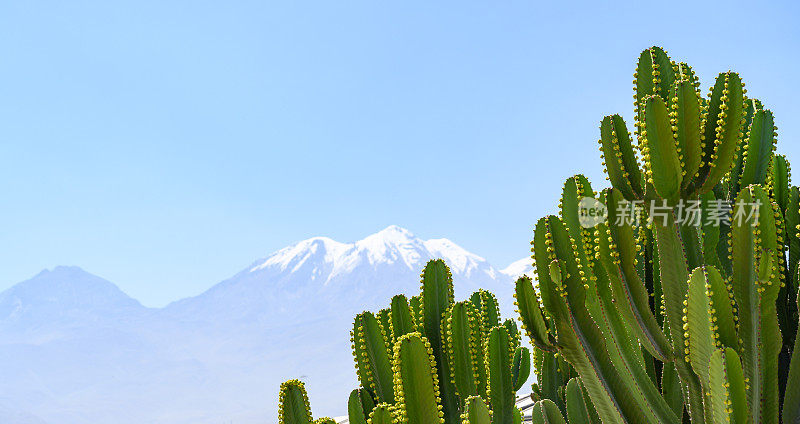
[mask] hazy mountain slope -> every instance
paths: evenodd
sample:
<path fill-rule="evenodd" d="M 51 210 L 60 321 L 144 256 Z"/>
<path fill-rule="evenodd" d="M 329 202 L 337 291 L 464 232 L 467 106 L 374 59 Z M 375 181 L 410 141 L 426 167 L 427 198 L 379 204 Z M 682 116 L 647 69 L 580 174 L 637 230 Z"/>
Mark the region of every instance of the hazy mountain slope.
<path fill-rule="evenodd" d="M 16 408 L 10 424 L 22 424 L 37 419 L 59 424 L 120 423 L 259 423 L 275 421 L 278 384 L 288 378 L 301 377 L 307 382 L 315 414 L 344 415 L 347 394 L 357 384 L 350 354 L 349 331 L 354 314 L 365 309 L 375 310 L 387 306 L 391 296 L 398 293 L 415 294 L 419 291 L 419 273 L 428 260 L 442 256 L 452 268 L 457 297 L 463 298 L 481 286 L 498 293 L 505 315 L 511 315 L 511 275 L 523 268 L 512 266 L 500 273 L 482 258 L 445 239 L 422 240 L 400 227 L 392 226 L 356 242 L 346 244 L 322 237 L 304 240 L 269 255 L 198 296 L 177 301 L 162 309 L 147 309 L 123 293 L 111 283 L 71 266 L 44 272 L 0 294 L 0 397 Z"/>

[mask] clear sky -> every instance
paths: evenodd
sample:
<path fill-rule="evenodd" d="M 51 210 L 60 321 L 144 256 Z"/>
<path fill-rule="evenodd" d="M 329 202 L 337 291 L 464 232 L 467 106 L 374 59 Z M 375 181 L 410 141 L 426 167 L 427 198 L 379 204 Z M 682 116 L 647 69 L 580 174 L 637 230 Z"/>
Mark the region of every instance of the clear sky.
<path fill-rule="evenodd" d="M 2 1 L 0 9 L 0 290 L 57 264 L 76 265 L 112 281 L 150 307 L 202 291 L 276 249 L 310 236 L 323 235 L 342 241 L 354 241 L 394 223 L 424 238 L 447 237 L 500 268 L 527 255 L 535 219 L 554 210 L 563 179 L 583 171 L 598 187 L 604 182 L 597 148 L 598 124 L 603 115 L 622 112 L 631 126 L 632 74 L 639 51 L 653 44 L 662 45 L 674 59 L 690 62 L 700 75 L 704 92 L 719 72 L 734 68 L 745 79 L 750 95 L 761 98 L 775 113 L 782 151 L 800 164 L 799 2 L 658 2 L 646 3 L 495 1 L 252 1 Z"/>

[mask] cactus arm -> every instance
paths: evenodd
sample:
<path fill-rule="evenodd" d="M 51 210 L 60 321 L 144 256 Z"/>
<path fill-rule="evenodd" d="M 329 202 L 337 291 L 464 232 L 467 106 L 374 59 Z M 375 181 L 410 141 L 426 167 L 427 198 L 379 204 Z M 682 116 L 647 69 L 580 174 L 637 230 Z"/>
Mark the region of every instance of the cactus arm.
<path fill-rule="evenodd" d="M 335 420 L 333 418 L 329 417 L 322 417 L 313 421 L 313 424 L 337 424 Z"/>
<path fill-rule="evenodd" d="M 702 240 L 702 252 L 704 264 L 715 266 L 719 271 L 724 272 L 725 270 L 718 254 L 718 248 L 720 241 L 721 227 L 708 220 L 708 213 L 711 209 L 711 202 L 715 200 L 714 191 L 710 191 L 700 196 L 702 210 L 703 212 L 701 216 L 702 222 L 702 226 L 700 229 Z"/>
<path fill-rule="evenodd" d="M 521 345 L 521 336 L 518 328 L 515 321 L 509 318 L 503 321 L 502 325 L 506 328 L 508 332 L 511 345 L 511 352 L 512 351 Z"/>
<path fill-rule="evenodd" d="M 532 424 L 567 424 L 557 405 L 549 399 L 543 399 L 535 404 L 532 413 Z"/>
<path fill-rule="evenodd" d="M 538 296 L 533 287 L 531 279 L 525 275 L 516 280 L 514 296 L 518 314 L 523 327 L 532 343 L 537 347 L 543 350 L 550 351 L 555 351 L 555 340 L 550 331 L 547 322 L 544 317 Z"/>
<path fill-rule="evenodd" d="M 784 155 L 774 154 L 770 163 L 770 180 L 774 198 L 783 212 L 785 213 L 787 209 L 790 185 L 789 186 L 790 170 L 789 163 Z"/>
<path fill-rule="evenodd" d="M 462 414 L 462 424 L 491 424 L 491 413 L 482 398 L 478 396 L 470 396 L 465 401 L 464 411 Z"/>
<path fill-rule="evenodd" d="M 393 297 L 391 303 L 391 323 L 394 340 L 405 334 L 416 331 L 415 325 L 410 306 L 407 299 L 404 295 L 400 294 Z"/>
<path fill-rule="evenodd" d="M 530 374 L 530 352 L 526 347 L 520 346 L 515 349 L 512 362 L 512 383 L 514 392 L 520 390 L 523 385 L 527 380 Z"/>
<path fill-rule="evenodd" d="M 754 113 L 746 138 L 745 147 L 743 154 L 743 166 L 739 180 L 740 187 L 745 187 L 751 184 L 764 184 L 767 179 L 768 173 L 776 144 L 773 115 L 771 111 L 767 110 L 759 110 Z"/>
<path fill-rule="evenodd" d="M 474 331 L 481 329 L 473 323 L 479 319 L 471 303 L 467 302 L 456 302 L 445 315 L 443 329 L 443 339 L 447 344 L 448 361 L 450 365 L 450 377 L 453 382 L 460 397 L 465 398 L 479 394 L 478 381 L 479 377 L 477 368 L 484 365 L 478 363 L 478 351 L 482 334 Z"/>
<path fill-rule="evenodd" d="M 392 382 L 392 373 L 385 333 L 376 317 L 370 312 L 364 312 L 356 316 L 354 323 L 354 329 L 351 335 L 351 340 L 358 376 L 362 386 L 373 391 L 379 400 L 393 404 L 394 396 Z"/>
<path fill-rule="evenodd" d="M 424 316 L 422 309 L 421 295 L 414 295 L 409 300 L 409 305 L 414 321 L 416 331 L 424 332 L 423 316 Z"/>
<path fill-rule="evenodd" d="M 612 206 L 609 210 L 609 221 L 611 225 L 600 225 L 598 229 L 600 245 L 599 250 L 601 261 L 606 268 L 614 297 L 617 302 L 618 308 L 643 345 L 653 356 L 662 361 L 670 361 L 673 357 L 669 341 L 663 333 L 656 318 L 650 308 L 648 291 L 638 274 L 634 262 L 636 252 L 634 248 L 636 244 L 630 224 L 615 224 L 617 216 L 616 208 Z M 617 190 L 612 189 L 610 197 L 613 206 L 623 199 L 621 195 Z M 614 245 L 610 245 L 609 237 L 603 237 L 603 233 L 609 235 Z"/>
<path fill-rule="evenodd" d="M 731 289 L 730 284 L 724 280 L 720 272 L 714 266 L 709 266 L 705 268 L 707 281 L 710 285 L 709 293 L 709 297 L 713 305 L 712 315 L 715 322 L 715 330 L 720 347 L 729 347 L 735 350 L 739 349 L 739 342 L 737 332 L 737 324 L 735 312 L 735 303 Z"/>
<path fill-rule="evenodd" d="M 488 384 L 488 397 L 493 416 L 493 424 L 513 424 L 514 397 L 511 372 L 511 359 L 509 355 L 510 340 L 506 328 L 502 326 L 496 326 L 490 330 L 489 338 L 485 346 L 486 365 Z"/>
<path fill-rule="evenodd" d="M 605 272 L 601 270 L 598 274 L 598 291 L 604 312 L 603 316 L 608 323 L 610 338 L 606 340 L 607 347 L 613 343 L 615 348 L 619 350 L 622 359 L 619 365 L 615 364 L 619 370 L 621 365 L 629 377 L 625 375 L 632 389 L 636 389 L 639 394 L 636 399 L 641 406 L 642 410 L 648 417 L 648 422 L 671 423 L 679 423 L 679 419 L 674 413 L 661 395 L 654 382 L 646 372 L 641 352 L 630 334 L 629 327 L 615 309 L 615 304 L 609 289 Z"/>
<path fill-rule="evenodd" d="M 739 336 L 742 346 L 742 359 L 745 377 L 749 383 L 748 396 L 749 409 L 755 424 L 778 422 L 778 383 L 777 372 L 778 356 L 782 342 L 777 320 L 776 301 L 779 289 L 776 270 L 777 254 L 775 211 L 764 189 L 759 186 L 751 186 L 742 190 L 737 198 L 734 215 L 745 205 L 761 202 L 757 227 L 751 222 L 731 222 L 731 251 L 733 267 L 733 292 L 739 314 Z"/>
<path fill-rule="evenodd" d="M 716 320 L 712 312 L 715 306 L 710 294 L 712 290 L 707 270 L 703 268 L 696 268 L 692 273 L 688 283 L 688 290 L 684 304 L 683 328 L 686 347 L 686 361 L 691 363 L 693 369 L 707 391 L 710 386 L 709 373 L 709 362 L 712 355 L 717 349 L 717 335 L 715 331 L 715 324 Z"/>
<path fill-rule="evenodd" d="M 711 416 L 707 417 L 707 422 L 715 424 L 747 424 L 748 420 L 744 378 L 739 358 L 733 348 L 716 349 L 709 358 L 708 374 L 710 379 L 708 390 L 709 395 L 708 399 Z"/>
<path fill-rule="evenodd" d="M 444 419 L 440 404 L 438 379 L 436 369 L 436 364 L 430 343 L 418 333 L 409 333 L 399 338 L 394 347 L 393 363 L 395 391 L 398 397 L 398 411 L 402 422 L 409 424 L 444 424 Z"/>
<path fill-rule="evenodd" d="M 639 58 L 636 71 L 634 75 L 634 105 L 636 110 L 637 122 L 643 122 L 645 113 L 645 98 L 652 95 L 657 95 L 666 101 L 669 99 L 669 91 L 675 79 L 675 71 L 672 62 L 664 50 L 656 45 L 643 51 Z"/>
<path fill-rule="evenodd" d="M 280 387 L 278 421 L 279 424 L 312 424 L 311 413 L 307 393 L 304 385 L 301 381 L 292 379 L 282 383 Z"/>
<path fill-rule="evenodd" d="M 604 347 L 608 349 L 614 364 L 627 384 L 633 391 L 636 401 L 649 420 L 672 423 L 678 421 L 661 397 L 653 382 L 646 373 L 640 350 L 630 348 L 636 344 L 632 342 L 627 324 L 621 320 L 609 289 L 605 271 L 598 267 L 589 259 L 597 243 L 595 234 L 580 225 L 578 213 L 580 199 L 595 195 L 588 180 L 583 175 L 577 175 L 568 179 L 564 184 L 561 201 L 561 215 L 572 245 L 573 258 L 568 262 L 568 273 L 580 277 L 574 281 L 582 285 L 576 292 L 580 294 L 574 307 L 580 308 L 583 303 L 600 330 L 606 342 Z M 642 307 L 649 311 L 649 304 L 645 295 Z M 569 265 L 575 261 L 575 270 L 569 269 Z M 597 280 L 602 273 L 602 282 Z"/>
<path fill-rule="evenodd" d="M 662 97 L 653 95 L 645 98 L 645 118 L 644 125 L 640 127 L 642 137 L 641 150 L 646 166 L 647 180 L 654 188 L 659 197 L 673 203 L 679 197 L 683 173 L 678 154 L 678 147 L 675 140 L 666 103 Z"/>
<path fill-rule="evenodd" d="M 589 404 L 587 405 L 585 393 L 581 385 L 579 377 L 573 377 L 568 383 L 566 387 L 566 407 L 567 417 L 570 424 L 602 424 L 596 416 L 596 412 L 593 416 Z"/>
<path fill-rule="evenodd" d="M 631 138 L 623 118 L 618 115 L 611 115 L 605 117 L 601 122 L 600 128 L 601 136 L 599 140 L 601 154 L 605 167 L 605 171 L 609 180 L 615 188 L 621 191 L 626 199 L 631 200 L 643 197 L 644 192 L 641 173 L 636 156 L 633 149 Z"/>
<path fill-rule="evenodd" d="M 354 389 L 351 393 L 348 400 L 348 415 L 349 423 L 354 424 L 367 424 L 367 418 L 374 407 L 374 403 L 368 394 L 365 389 Z"/>
<path fill-rule="evenodd" d="M 391 308 L 386 308 L 378 311 L 377 318 L 380 324 L 386 339 L 387 346 L 393 346 L 395 339 L 394 332 L 392 322 L 391 312 Z"/>
<path fill-rule="evenodd" d="M 743 103 L 744 86 L 738 74 L 731 72 L 727 72 L 719 75 L 711 91 L 711 95 L 707 108 L 707 113 L 703 121 L 704 147 L 704 157 L 698 179 L 700 195 L 712 189 L 731 168 L 736 150 L 742 135 L 742 126 L 744 118 Z"/>
<path fill-rule="evenodd" d="M 800 329 L 795 339 L 793 354 L 790 364 L 786 385 L 787 389 L 783 403 L 783 410 L 782 412 L 783 424 L 800 424 L 800 390 L 796 389 L 800 386 Z M 799 291 L 796 298 L 798 302 L 797 306 L 800 311 L 800 293 Z M 794 388 L 794 390 L 788 390 L 788 388 Z"/>
<path fill-rule="evenodd" d="M 480 313 L 482 324 L 484 331 L 484 337 L 488 337 L 490 329 L 500 324 L 500 318 L 498 302 L 494 294 L 483 289 L 480 289 L 473 294 L 470 300 Z"/>
<path fill-rule="evenodd" d="M 523 415 L 520 409 L 514 406 L 513 411 L 513 424 L 522 424 L 523 420 Z"/>
<path fill-rule="evenodd" d="M 441 325 L 444 314 L 453 303 L 453 287 L 452 276 L 449 269 L 442 259 L 428 261 L 421 275 L 421 299 L 423 314 L 424 334 L 431 346 L 435 360 L 437 377 L 444 415 L 445 422 L 449 424 L 456 424 L 459 419 L 459 403 L 457 398 L 456 389 L 450 378 L 450 366 L 447 360 L 446 342 L 441 339 Z"/>
<path fill-rule="evenodd" d="M 600 330 L 585 308 L 583 286 L 579 279 L 571 241 L 562 222 L 555 216 L 544 218 L 544 224 L 537 226 L 537 232 L 544 229 L 545 235 L 535 234 L 535 239 L 540 238 L 545 241 L 541 244 L 535 243 L 535 253 L 540 282 L 547 282 L 542 286 L 543 294 L 547 286 L 552 286 L 551 301 L 557 302 L 552 310 L 548 309 L 554 316 L 557 328 L 559 350 L 578 372 L 584 380 L 586 387 L 597 407 L 598 412 L 605 422 L 611 423 L 624 422 L 646 422 L 642 410 L 636 405 L 633 392 L 613 365 Z M 557 258 L 566 260 L 565 272 L 558 272 L 560 260 L 552 262 L 550 268 L 551 272 L 549 277 L 543 277 L 544 261 Z"/>
<path fill-rule="evenodd" d="M 664 300 L 665 311 L 673 345 L 673 349 L 676 354 L 684 352 L 683 338 L 680 337 L 682 325 L 683 305 L 688 288 L 688 276 L 687 263 L 678 229 L 673 216 L 669 214 L 665 222 L 654 221 L 657 248 L 659 260 L 660 278 Z M 691 370 L 685 361 L 680 358 L 674 362 L 676 370 L 680 378 L 684 398 L 688 400 L 688 410 L 693 421 L 702 422 L 704 414 L 703 407 L 703 393 L 698 378 Z"/>
<path fill-rule="evenodd" d="M 670 114 L 670 119 L 678 149 L 678 155 L 683 170 L 682 189 L 686 189 L 699 170 L 701 162 L 701 151 L 702 153 L 700 130 L 700 107 L 699 96 L 692 80 L 684 79 L 675 83 L 671 89 Z"/>
<path fill-rule="evenodd" d="M 728 176 L 728 180 L 727 194 L 728 198 L 735 198 L 741 189 L 740 179 L 745 162 L 745 157 L 744 153 L 747 149 L 747 137 L 742 137 L 738 144 L 737 151 L 732 168 Z M 763 109 L 761 103 L 756 99 L 744 99 L 743 113 L 744 117 L 743 130 L 749 129 L 751 125 L 753 117 L 757 111 Z"/>
<path fill-rule="evenodd" d="M 661 387 L 662 395 L 670 406 L 673 412 L 678 416 L 682 416 L 684 408 L 684 399 L 683 399 L 681 383 L 674 361 L 670 363 L 664 363 L 663 365 L 661 377 Z"/>
<path fill-rule="evenodd" d="M 369 416 L 368 424 L 393 424 L 398 423 L 394 406 L 385 403 L 381 403 L 373 409 Z"/>
<path fill-rule="evenodd" d="M 800 263 L 800 189 L 796 186 L 792 186 L 789 191 L 785 216 L 785 227 L 787 231 L 788 253 L 789 258 L 788 271 L 789 278 L 786 279 L 786 283 L 789 288 L 788 291 L 793 295 L 800 284 L 798 284 L 797 271 L 798 263 Z M 797 309 L 793 314 L 793 319 L 796 327 L 797 319 Z"/>
<path fill-rule="evenodd" d="M 560 404 L 562 403 L 558 392 L 565 382 L 559 369 L 558 360 L 553 352 L 539 351 L 537 369 L 538 389 L 539 397 L 543 399 L 545 398 L 550 399 Z"/>

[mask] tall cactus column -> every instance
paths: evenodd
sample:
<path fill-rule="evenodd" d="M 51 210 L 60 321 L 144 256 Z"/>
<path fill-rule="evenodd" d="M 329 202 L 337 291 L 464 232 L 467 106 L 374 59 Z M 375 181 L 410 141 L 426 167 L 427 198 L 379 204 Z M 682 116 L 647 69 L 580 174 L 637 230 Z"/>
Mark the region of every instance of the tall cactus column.
<path fill-rule="evenodd" d="M 447 349 L 446 342 L 441 339 L 443 320 L 445 314 L 454 302 L 454 297 L 452 277 L 448 268 L 442 259 L 429 261 L 421 275 L 421 297 L 424 334 L 431 346 L 436 365 L 439 389 L 445 424 L 457 424 L 460 418 L 459 403 L 455 385 L 452 380 L 450 366 L 447 356 Z"/>

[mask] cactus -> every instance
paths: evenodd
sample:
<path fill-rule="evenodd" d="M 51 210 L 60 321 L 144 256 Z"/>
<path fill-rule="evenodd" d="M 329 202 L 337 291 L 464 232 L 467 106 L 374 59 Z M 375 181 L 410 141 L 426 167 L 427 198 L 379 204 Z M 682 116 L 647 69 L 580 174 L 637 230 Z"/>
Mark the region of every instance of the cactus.
<path fill-rule="evenodd" d="M 356 317 L 352 336 L 354 357 L 361 388 L 352 392 L 347 407 L 353 423 L 513 424 L 523 421 L 514 398 L 532 372 L 537 380 L 532 386 L 532 423 L 650 424 L 800 424 L 800 338 L 798 322 L 800 290 L 800 188 L 791 184 L 790 166 L 785 156 L 776 153 L 777 137 L 773 113 L 758 100 L 749 98 L 739 75 L 730 71 L 719 74 L 706 97 L 701 95 L 699 80 L 687 64 L 672 61 L 663 49 L 652 46 L 641 53 L 634 76 L 634 130 L 631 134 L 621 115 L 607 115 L 600 123 L 599 148 L 610 187 L 595 192 L 586 176 L 578 175 L 565 180 L 557 214 L 538 219 L 531 242 L 535 279 L 524 276 L 515 281 L 515 304 L 522 329 L 534 348 L 522 347 L 520 330 L 513 320 L 502 320 L 495 295 L 481 289 L 464 301 L 454 301 L 452 276 L 442 259 L 430 261 L 422 272 L 420 295 L 392 297 L 391 306 L 375 315 L 367 311 Z M 311 423 L 311 416 L 302 383 L 290 380 L 281 387 L 280 423 Z M 586 198 L 609 207 L 606 221 L 585 225 L 581 207 Z M 699 206 L 699 222 L 685 219 L 687 203 Z M 632 223 L 636 202 L 653 206 L 637 210 L 644 220 Z M 731 211 L 711 212 L 713 205 L 733 204 Z"/>
<path fill-rule="evenodd" d="M 362 386 L 373 392 L 380 401 L 388 403 L 394 403 L 391 365 L 389 357 L 386 333 L 376 317 L 370 312 L 363 312 L 356 317 L 353 330 L 351 334 L 351 340 L 358 376 Z"/>
<path fill-rule="evenodd" d="M 459 404 L 454 383 L 450 376 L 450 364 L 447 358 L 446 341 L 441 339 L 442 329 L 442 323 L 445 313 L 454 302 L 452 275 L 443 260 L 432 260 L 425 267 L 421 275 L 421 287 L 422 321 L 424 334 L 432 348 L 441 399 L 445 422 L 449 424 L 458 422 L 460 416 L 459 409 Z"/>
<path fill-rule="evenodd" d="M 348 413 L 349 423 L 354 424 L 367 424 L 367 420 L 375 405 L 373 399 L 365 389 L 359 388 L 352 391 L 348 400 Z"/>
<path fill-rule="evenodd" d="M 462 424 L 491 424 L 491 412 L 481 398 L 477 396 L 470 396 L 465 401 L 464 411 L 462 415 Z"/>
<path fill-rule="evenodd" d="M 624 120 L 618 115 L 605 116 L 600 125 L 600 149 L 611 188 L 594 193 L 587 179 L 579 175 L 566 180 L 558 214 L 540 219 L 535 227 L 532 252 L 537 281 L 521 277 L 515 284 L 515 303 L 526 334 L 534 346 L 533 364 L 536 373 L 534 422 L 563 422 L 563 412 L 572 422 L 635 423 L 800 423 L 800 361 L 794 353 L 798 348 L 797 301 L 800 254 L 800 189 L 791 185 L 789 162 L 775 152 L 777 136 L 773 115 L 760 101 L 748 98 L 739 74 L 728 71 L 718 76 L 707 98 L 700 98 L 699 83 L 689 66 L 671 61 L 662 48 L 652 47 L 641 53 L 634 76 L 635 146 Z M 589 197 L 609 206 L 608 220 L 590 227 L 581 226 L 579 200 Z M 626 222 L 627 211 L 617 209 L 627 201 L 659 205 L 641 211 L 644 222 Z M 708 209 L 720 201 L 734 204 L 727 221 L 712 226 Z M 704 206 L 701 223 L 689 223 L 680 216 L 689 201 Z M 570 363 L 569 367 L 558 367 L 558 357 Z"/>
<path fill-rule="evenodd" d="M 574 377 L 567 383 L 565 395 L 566 399 L 566 409 L 569 423 L 586 423 L 599 424 L 600 421 L 583 387 L 579 377 Z"/>
<path fill-rule="evenodd" d="M 530 351 L 525 347 L 519 346 L 515 348 L 512 361 L 512 384 L 515 391 L 519 391 L 530 375 Z"/>
<path fill-rule="evenodd" d="M 369 415 L 368 424 L 393 424 L 401 422 L 397 412 L 394 406 L 385 403 L 381 403 L 374 408 Z"/>
<path fill-rule="evenodd" d="M 478 371 L 483 365 L 482 360 L 483 356 L 478 353 L 483 350 L 482 345 L 483 329 L 479 314 L 473 305 L 469 302 L 457 302 L 445 313 L 442 337 L 447 342 L 447 360 L 450 365 L 450 378 L 456 388 L 458 395 L 463 399 L 485 393 L 485 372 Z"/>
<path fill-rule="evenodd" d="M 432 260 L 427 263 L 422 273 L 420 294 L 409 298 L 399 295 L 392 297 L 389 307 L 376 314 L 366 311 L 355 316 L 351 340 L 357 375 L 361 386 L 351 392 L 348 401 L 348 417 L 352 424 L 378 424 L 391 423 L 414 424 L 459 424 L 466 422 L 477 424 L 503 423 L 512 424 L 522 423 L 522 415 L 514 404 L 516 394 L 531 373 L 531 354 L 527 347 L 521 346 L 521 336 L 515 321 L 507 319 L 502 322 L 497 300 L 493 294 L 482 289 L 476 292 L 467 300 L 455 302 L 453 296 L 453 284 L 450 270 L 442 260 Z"/>
<path fill-rule="evenodd" d="M 404 295 L 395 295 L 391 301 L 391 321 L 393 342 L 399 339 L 402 335 L 416 331 L 416 325 L 413 316 L 412 311 L 407 299 Z"/>
<path fill-rule="evenodd" d="M 534 406 L 532 412 L 532 423 L 537 424 L 566 424 L 566 423 L 561 412 L 555 403 L 548 399 L 544 399 L 537 402 Z M 577 423 L 581 421 L 576 421 Z"/>
<path fill-rule="evenodd" d="M 504 326 L 497 326 L 491 329 L 488 341 L 485 345 L 486 372 L 488 380 L 487 394 L 493 415 L 493 424 L 513 424 L 514 395 L 512 379 L 510 350 L 512 345 L 507 331 Z"/>
<path fill-rule="evenodd" d="M 289 380 L 281 384 L 279 395 L 279 401 L 278 424 L 312 424 L 312 419 L 311 412 L 307 394 L 304 383 L 298 380 Z"/>
<path fill-rule="evenodd" d="M 444 415 L 440 401 L 439 382 L 432 347 L 428 340 L 418 333 L 410 333 L 401 337 L 394 346 L 394 360 L 393 364 L 395 389 L 398 394 L 398 414 L 401 421 L 411 424 L 444 423 Z"/>

